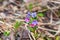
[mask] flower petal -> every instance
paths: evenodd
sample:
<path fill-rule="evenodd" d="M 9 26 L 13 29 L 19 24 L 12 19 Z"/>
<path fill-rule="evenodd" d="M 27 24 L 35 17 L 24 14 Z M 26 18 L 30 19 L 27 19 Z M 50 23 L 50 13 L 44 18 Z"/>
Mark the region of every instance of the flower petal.
<path fill-rule="evenodd" d="M 36 12 L 34 12 L 30 15 L 34 18 L 37 16 Z"/>
<path fill-rule="evenodd" d="M 30 18 L 31 14 L 29 11 L 27 14 L 27 18 Z"/>
<path fill-rule="evenodd" d="M 29 23 L 30 19 L 29 18 L 25 18 L 25 22 L 28 23 Z"/>
<path fill-rule="evenodd" d="M 34 24 L 30 24 L 31 28 L 32 27 L 36 26 Z"/>
<path fill-rule="evenodd" d="M 38 23 L 35 19 L 32 23 L 32 24 L 37 25 Z"/>

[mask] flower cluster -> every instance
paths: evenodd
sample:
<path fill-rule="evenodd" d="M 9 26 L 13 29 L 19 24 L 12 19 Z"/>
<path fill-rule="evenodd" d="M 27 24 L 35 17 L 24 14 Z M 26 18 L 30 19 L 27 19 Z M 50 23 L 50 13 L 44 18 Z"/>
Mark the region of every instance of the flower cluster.
<path fill-rule="evenodd" d="M 36 12 L 32 12 L 31 14 L 31 12 L 27 12 L 27 17 L 26 15 L 25 22 L 28 23 L 30 22 L 30 17 L 31 18 L 33 18 L 33 20 L 36 16 L 37 18 L 37 13 Z M 31 27 L 35 27 L 38 23 L 36 19 L 31 21 L 33 22 L 31 23 L 30 24 Z"/>

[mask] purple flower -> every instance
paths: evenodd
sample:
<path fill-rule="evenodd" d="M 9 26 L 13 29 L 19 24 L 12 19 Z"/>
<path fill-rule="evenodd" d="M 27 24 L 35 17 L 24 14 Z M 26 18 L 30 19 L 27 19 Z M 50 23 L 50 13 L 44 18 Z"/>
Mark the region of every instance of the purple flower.
<path fill-rule="evenodd" d="M 31 23 L 34 24 L 36 26 L 38 24 L 37 20 L 35 20 Z"/>
<path fill-rule="evenodd" d="M 25 18 L 25 22 L 28 23 L 29 23 L 30 19 L 29 18 Z"/>
<path fill-rule="evenodd" d="M 31 27 L 35 27 L 38 23 L 35 19 L 32 23 L 33 24 L 30 24 Z"/>
<path fill-rule="evenodd" d="M 34 18 L 37 16 L 36 12 L 34 12 L 30 15 Z"/>
<path fill-rule="evenodd" d="M 31 14 L 29 11 L 27 14 L 27 18 L 30 18 Z"/>

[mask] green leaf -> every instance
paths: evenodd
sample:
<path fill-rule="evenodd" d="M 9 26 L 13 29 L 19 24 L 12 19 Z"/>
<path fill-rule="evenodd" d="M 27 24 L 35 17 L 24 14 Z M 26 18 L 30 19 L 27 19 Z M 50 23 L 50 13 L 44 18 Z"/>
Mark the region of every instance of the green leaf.
<path fill-rule="evenodd" d="M 31 32 L 35 32 L 35 31 L 37 27 L 33 27 L 32 29 L 32 27 L 28 27 L 28 28 Z"/>
<path fill-rule="evenodd" d="M 58 36 L 57 35 L 56 40 L 60 40 L 60 36 Z"/>
<path fill-rule="evenodd" d="M 31 17 L 30 20 L 30 22 L 31 24 L 34 19 Z"/>
<path fill-rule="evenodd" d="M 32 10 L 33 6 L 32 2 L 31 4 L 30 2 L 28 9 L 31 10 Z"/>
<path fill-rule="evenodd" d="M 31 22 L 32 24 L 33 20 L 37 20 L 38 18 L 37 17 L 33 18 L 31 16 L 30 20 L 30 24 Z"/>
<path fill-rule="evenodd" d="M 28 27 L 28 29 L 32 32 L 35 30 L 31 27 Z"/>
<path fill-rule="evenodd" d="M 37 20 L 39 18 L 36 17 L 33 19 Z"/>
<path fill-rule="evenodd" d="M 39 12 L 38 15 L 38 16 L 43 17 L 44 15 L 44 14 Z"/>
<path fill-rule="evenodd" d="M 17 29 L 22 23 L 23 22 L 16 21 L 15 25 L 14 23 L 14 28 Z"/>
<path fill-rule="evenodd" d="M 9 36 L 10 32 L 11 31 L 5 31 L 4 34 L 4 36 Z"/>
<path fill-rule="evenodd" d="M 37 27 L 36 26 L 33 28 L 34 30 L 35 31 Z"/>

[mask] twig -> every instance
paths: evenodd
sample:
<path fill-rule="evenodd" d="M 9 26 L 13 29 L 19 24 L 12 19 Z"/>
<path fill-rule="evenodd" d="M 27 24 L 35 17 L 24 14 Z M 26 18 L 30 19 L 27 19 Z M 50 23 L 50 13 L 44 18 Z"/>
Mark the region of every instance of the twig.
<path fill-rule="evenodd" d="M 59 34 L 60 32 L 60 24 L 58 30 L 55 35 L 55 36 Z"/>
<path fill-rule="evenodd" d="M 50 20 L 50 23 L 54 22 L 53 21 L 52 12 L 50 18 L 51 16 Z"/>
<path fill-rule="evenodd" d="M 40 27 L 37 28 L 40 29 L 48 31 L 57 32 L 57 31 L 49 29 L 44 28 Z"/>
<path fill-rule="evenodd" d="M 49 1 L 55 3 L 60 4 L 60 2 L 58 1 Z"/>
<path fill-rule="evenodd" d="M 50 12 L 53 12 L 54 13 L 57 18 L 59 16 L 57 15 L 56 14 L 53 10 L 53 9 L 48 6 L 46 7 L 52 11 Z"/>
<path fill-rule="evenodd" d="M 27 27 L 28 24 L 25 23 L 25 28 L 28 32 L 28 37 L 29 35 L 30 40 L 32 40 L 31 35 L 30 37 L 31 32 L 30 31 Z"/>

